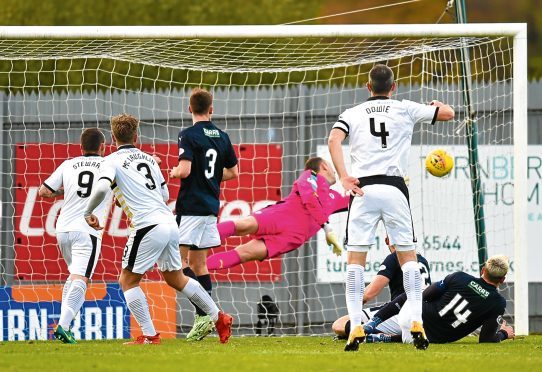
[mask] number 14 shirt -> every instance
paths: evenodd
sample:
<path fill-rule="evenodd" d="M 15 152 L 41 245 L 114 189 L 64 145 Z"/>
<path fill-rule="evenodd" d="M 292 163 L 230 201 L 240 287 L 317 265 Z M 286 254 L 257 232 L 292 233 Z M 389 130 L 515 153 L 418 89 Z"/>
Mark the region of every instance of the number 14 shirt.
<path fill-rule="evenodd" d="M 210 121 L 200 121 L 190 127 L 180 131 L 178 138 L 179 160 L 187 160 L 191 162 L 191 168 L 190 175 L 186 178 L 181 180 L 181 185 L 176 204 L 177 221 L 182 216 L 207 216 L 211 215 L 218 216 L 219 208 L 220 185 L 224 168 L 228 169 L 234 167 L 238 161 L 228 135 L 217 127 Z"/>
<path fill-rule="evenodd" d="M 414 124 L 422 122 L 435 122 L 438 112 L 438 107 L 418 103 L 406 100 L 399 101 L 383 96 L 373 96 L 363 103 L 344 111 L 332 128 L 341 130 L 350 137 L 351 159 L 351 174 L 357 178 L 378 175 L 397 176 L 402 177 L 406 176 Z"/>

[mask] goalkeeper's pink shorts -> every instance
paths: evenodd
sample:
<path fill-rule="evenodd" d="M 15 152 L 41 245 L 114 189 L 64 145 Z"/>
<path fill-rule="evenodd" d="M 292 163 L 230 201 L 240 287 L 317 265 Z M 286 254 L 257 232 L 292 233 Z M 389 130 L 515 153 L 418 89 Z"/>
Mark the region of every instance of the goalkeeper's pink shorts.
<path fill-rule="evenodd" d="M 320 226 L 311 226 L 316 224 L 304 209 L 300 209 L 295 206 L 284 203 L 280 203 L 266 208 L 253 214 L 258 223 L 258 232 L 252 236 L 255 239 L 263 240 L 266 246 L 268 254 L 266 258 L 273 258 L 296 249 L 300 247 L 316 233 L 320 228 Z"/>

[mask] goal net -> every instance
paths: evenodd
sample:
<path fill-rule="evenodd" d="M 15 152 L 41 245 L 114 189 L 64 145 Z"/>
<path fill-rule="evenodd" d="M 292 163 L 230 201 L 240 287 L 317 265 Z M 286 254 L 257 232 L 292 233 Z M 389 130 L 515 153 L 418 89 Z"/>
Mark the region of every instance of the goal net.
<path fill-rule="evenodd" d="M 63 200 L 40 199 L 37 189 L 63 160 L 80 154 L 79 137 L 83 128 L 99 127 L 111 144 L 109 118 L 124 111 L 141 119 L 139 138 L 141 150 L 161 156 L 164 174 L 177 163 L 177 133 L 193 123 L 187 109 L 190 90 L 200 85 L 214 92 L 214 122 L 229 134 L 240 160 L 240 179 L 223 184 L 219 222 L 239 218 L 280 200 L 289 193 L 308 156 L 328 157 L 327 137 L 340 112 L 366 100 L 367 73 L 375 63 L 385 63 L 393 69 L 398 86 L 394 98 L 425 102 L 436 99 L 454 106 L 456 114 L 454 122 L 416 126 L 409 163 L 409 187 L 418 250 L 429 262 L 433 282 L 459 269 L 477 276 L 479 269 L 476 222 L 473 193 L 468 155 L 477 154 L 488 255 L 504 253 L 515 263 L 515 234 L 514 177 L 515 136 L 513 114 L 514 61 L 513 33 L 461 36 L 457 31 L 413 37 L 404 34 L 365 36 L 370 27 L 343 37 L 338 27 L 310 35 L 303 26 L 281 36 L 257 32 L 229 33 L 228 27 L 198 34 L 184 29 L 173 35 L 160 33 L 165 28 L 149 28 L 149 34 L 130 35 L 131 28 L 87 34 L 76 28 L 64 38 L 53 29 L 25 32 L 19 37 L 4 30 L 0 39 L 1 163 L 0 330 L 0 340 L 48 339 L 59 316 L 62 285 L 69 273 L 55 241 L 55 223 Z M 213 296 L 223 310 L 235 316 L 234 334 L 330 334 L 332 322 L 347 313 L 344 295 L 345 254 L 335 258 L 321 233 L 297 250 L 269 261 L 253 262 L 213 273 Z M 77 339 L 126 338 L 140 331 L 130 316 L 117 281 L 123 252 L 129 230 L 121 209 L 113 205 L 104 232 L 101 256 L 82 309 L 73 326 Z M 157 329 L 164 337 L 180 337 L 191 328 L 195 313 L 188 300 L 161 282 L 158 271 L 147 272 L 143 284 Z M 430 176 L 424 169 L 425 154 L 439 147 L 453 155 L 456 166 L 450 175 L 441 179 Z M 381 227 L 376 246 L 370 251 L 366 271 L 367 282 L 375 276 L 388 252 Z M 513 322 L 515 313 L 512 294 L 518 265 L 514 265 L 501 292 L 508 300 L 506 316 Z M 469 52 L 471 108 L 464 100 L 462 55 Z M 267 316 L 258 305 L 266 295 L 279 308 L 270 324 L 256 324 Z M 469 107 L 475 112 L 477 148 L 468 147 Z M 342 240 L 346 213 L 331 216 L 332 225 Z M 248 239 L 229 238 L 226 245 L 212 252 L 233 248 Z M 172 209 L 179 187 L 178 180 L 169 180 Z M 386 302 L 390 297 L 386 288 L 368 307 Z"/>

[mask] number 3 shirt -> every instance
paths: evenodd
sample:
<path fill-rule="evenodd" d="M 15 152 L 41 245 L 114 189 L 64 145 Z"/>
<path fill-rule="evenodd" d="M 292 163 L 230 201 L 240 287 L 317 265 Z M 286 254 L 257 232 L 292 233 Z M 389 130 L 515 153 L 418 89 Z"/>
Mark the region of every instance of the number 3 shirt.
<path fill-rule="evenodd" d="M 407 168 L 414 124 L 421 122 L 435 122 L 438 112 L 438 107 L 413 102 L 406 100 L 399 101 L 383 96 L 373 96 L 363 103 L 345 111 L 340 115 L 338 121 L 333 125 L 333 129 L 340 129 L 350 137 L 351 159 L 351 174 L 357 178 L 378 175 L 383 175 L 405 177 Z"/>
<path fill-rule="evenodd" d="M 234 167 L 238 161 L 228 135 L 217 127 L 210 121 L 196 122 L 193 126 L 180 131 L 178 138 L 179 160 L 186 160 L 191 161 L 191 168 L 190 175 L 186 178 L 181 180 L 181 185 L 177 199 L 176 207 L 177 221 L 182 216 L 207 216 L 211 215 L 218 216 L 219 208 L 220 185 L 224 168 L 228 169 Z"/>
<path fill-rule="evenodd" d="M 162 188 L 167 186 L 158 165 L 151 155 L 146 154 L 131 144 L 118 147 L 117 151 L 107 156 L 101 168 L 100 179 L 109 179 L 115 197 L 131 221 L 131 228 L 138 230 L 145 227 L 159 223 L 175 223 L 173 215 L 163 199 Z"/>
<path fill-rule="evenodd" d="M 104 158 L 97 155 L 85 155 L 64 161 L 50 176 L 43 184 L 47 188 L 51 191 L 55 192 L 62 187 L 64 188 L 64 201 L 56 225 L 56 232 L 70 232 L 75 231 L 88 233 L 94 236 L 101 237 L 101 232 L 90 227 L 86 222 L 84 218 L 84 211 L 86 204 L 86 200 L 90 195 L 93 187 L 98 180 L 98 175 L 102 165 Z M 99 220 L 103 227 L 110 204 L 108 197 L 95 209 L 95 214 Z"/>

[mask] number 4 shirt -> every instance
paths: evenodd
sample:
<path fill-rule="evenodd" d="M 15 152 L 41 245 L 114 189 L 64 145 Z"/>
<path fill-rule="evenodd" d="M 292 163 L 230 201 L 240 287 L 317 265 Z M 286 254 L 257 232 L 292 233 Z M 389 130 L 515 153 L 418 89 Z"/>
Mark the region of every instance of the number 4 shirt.
<path fill-rule="evenodd" d="M 107 156 L 101 168 L 100 179 L 109 179 L 115 197 L 131 221 L 131 227 L 137 230 L 152 225 L 160 223 L 175 223 L 173 214 L 164 202 L 161 187 L 167 187 L 158 165 L 153 157 L 141 151 L 131 144 L 118 147 L 117 151 Z"/>
<path fill-rule="evenodd" d="M 219 208 L 220 185 L 224 168 L 228 169 L 234 167 L 238 161 L 228 135 L 209 121 L 201 121 L 181 131 L 178 136 L 179 160 L 187 160 L 191 162 L 191 168 L 190 175 L 186 178 L 181 180 L 181 185 L 177 199 L 176 206 L 177 220 L 182 216 L 207 216 L 211 215 L 218 216 Z"/>
<path fill-rule="evenodd" d="M 438 112 L 438 107 L 413 102 L 406 100 L 399 101 L 382 96 L 373 96 L 363 103 L 345 111 L 340 115 L 338 121 L 333 125 L 333 129 L 340 129 L 350 137 L 351 159 L 351 174 L 357 178 L 378 175 L 383 175 L 405 177 L 407 168 L 414 124 L 421 122 L 435 122 Z"/>
<path fill-rule="evenodd" d="M 90 227 L 86 222 L 84 218 L 84 211 L 86 204 L 86 200 L 90 195 L 93 187 L 98 180 L 98 174 L 105 159 L 97 155 L 86 155 L 64 161 L 50 176 L 43 184 L 47 188 L 54 193 L 63 186 L 64 192 L 64 201 L 56 225 L 56 232 L 70 232 L 75 231 L 88 233 L 94 236 L 100 237 L 102 233 Z M 95 214 L 99 220 L 103 227 L 110 205 L 108 196 L 95 210 Z"/>

